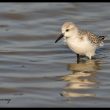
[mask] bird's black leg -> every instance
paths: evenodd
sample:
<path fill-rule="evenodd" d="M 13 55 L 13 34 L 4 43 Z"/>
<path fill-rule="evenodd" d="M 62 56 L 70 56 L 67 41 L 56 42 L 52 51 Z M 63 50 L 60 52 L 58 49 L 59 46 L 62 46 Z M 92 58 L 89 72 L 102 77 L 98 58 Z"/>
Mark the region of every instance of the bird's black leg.
<path fill-rule="evenodd" d="M 77 63 L 79 63 L 80 59 L 80 57 L 78 53 L 77 55 Z"/>

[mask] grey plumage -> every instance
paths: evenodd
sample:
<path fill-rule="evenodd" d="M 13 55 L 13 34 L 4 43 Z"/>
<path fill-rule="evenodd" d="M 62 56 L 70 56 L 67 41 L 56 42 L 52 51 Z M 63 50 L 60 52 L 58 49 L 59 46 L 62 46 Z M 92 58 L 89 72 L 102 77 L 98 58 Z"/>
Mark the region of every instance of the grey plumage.
<path fill-rule="evenodd" d="M 79 32 L 79 37 L 80 35 L 82 39 L 84 35 L 85 36 L 88 37 L 89 41 L 94 44 L 98 46 L 100 46 L 100 44 L 102 44 L 105 38 L 105 36 L 98 36 L 88 31 L 82 30 L 78 30 Z"/>

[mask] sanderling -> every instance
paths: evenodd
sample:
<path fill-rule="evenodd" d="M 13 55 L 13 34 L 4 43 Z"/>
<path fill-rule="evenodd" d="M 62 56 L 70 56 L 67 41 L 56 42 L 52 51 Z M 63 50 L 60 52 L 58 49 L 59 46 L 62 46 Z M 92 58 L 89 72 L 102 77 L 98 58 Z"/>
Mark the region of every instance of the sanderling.
<path fill-rule="evenodd" d="M 62 27 L 61 31 L 62 31 L 61 35 L 56 39 L 55 43 L 57 42 L 63 37 L 69 48 L 77 54 L 77 61 L 80 57 L 78 56 L 83 55 L 87 56 L 90 59 L 92 59 L 92 56 L 96 55 L 95 54 L 96 49 L 101 46 L 103 46 L 104 43 L 103 42 L 105 38 L 105 36 L 98 36 L 88 31 L 83 30 L 79 29 L 80 28 L 73 23 L 71 22 L 65 22 Z"/>

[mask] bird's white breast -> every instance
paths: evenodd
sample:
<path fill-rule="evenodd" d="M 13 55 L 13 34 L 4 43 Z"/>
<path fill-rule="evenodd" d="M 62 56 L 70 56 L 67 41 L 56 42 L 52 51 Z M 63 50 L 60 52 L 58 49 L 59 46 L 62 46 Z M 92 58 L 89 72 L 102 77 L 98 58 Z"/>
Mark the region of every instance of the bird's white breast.
<path fill-rule="evenodd" d="M 94 44 L 92 44 L 86 39 L 81 39 L 77 38 L 71 39 L 73 38 L 69 38 L 66 40 L 67 44 L 71 50 L 72 50 L 76 53 L 82 55 L 86 55 L 88 53 L 94 54 L 94 52 L 96 48 L 96 47 L 92 45 Z"/>

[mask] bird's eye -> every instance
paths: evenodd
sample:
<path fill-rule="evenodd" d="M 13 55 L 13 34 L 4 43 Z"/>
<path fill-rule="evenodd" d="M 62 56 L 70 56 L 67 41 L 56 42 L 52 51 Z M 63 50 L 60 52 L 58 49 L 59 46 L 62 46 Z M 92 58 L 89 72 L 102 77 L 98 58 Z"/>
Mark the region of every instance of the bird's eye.
<path fill-rule="evenodd" d="M 70 29 L 66 29 L 66 32 L 70 31 L 68 30 Z"/>

